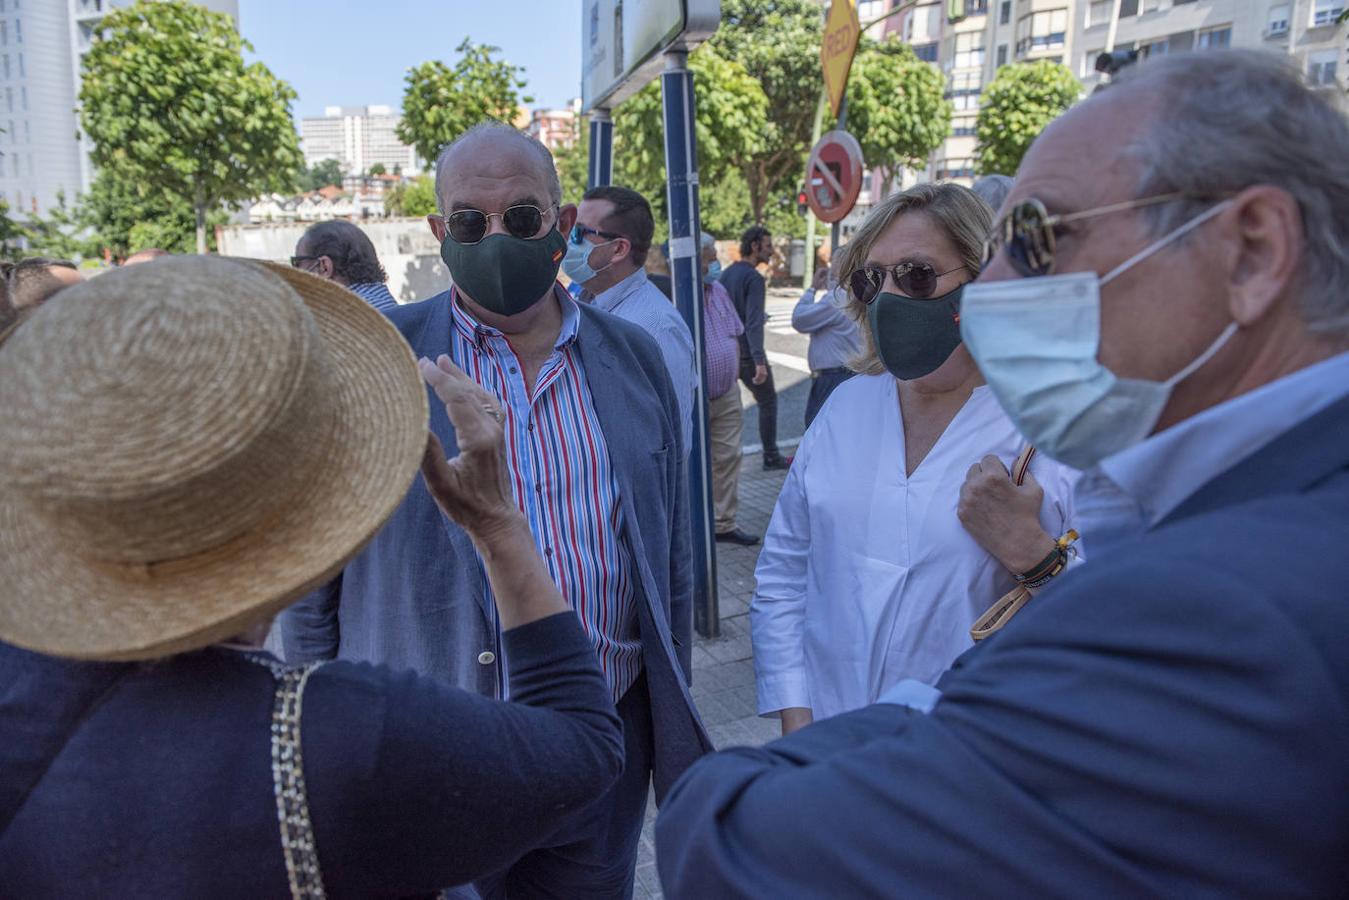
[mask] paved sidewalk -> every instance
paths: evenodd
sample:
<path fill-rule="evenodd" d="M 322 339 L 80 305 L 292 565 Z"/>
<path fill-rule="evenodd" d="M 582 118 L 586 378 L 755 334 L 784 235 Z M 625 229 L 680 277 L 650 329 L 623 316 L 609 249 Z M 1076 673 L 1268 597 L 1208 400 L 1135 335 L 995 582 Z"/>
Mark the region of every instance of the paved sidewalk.
<path fill-rule="evenodd" d="M 706 726 L 717 747 L 761 744 L 781 734 L 776 720 L 763 720 L 756 715 L 755 690 L 748 616 L 748 608 L 754 586 L 754 570 L 760 546 L 745 548 L 727 544 L 717 544 L 717 563 L 722 636 L 712 640 L 697 638 L 693 654 L 694 678 L 692 692 Z M 763 535 L 786 474 L 782 471 L 763 472 L 759 454 L 744 456 L 739 492 L 739 528 L 756 535 Z M 653 824 L 656 811 L 653 797 L 648 803 L 646 823 L 639 852 L 635 898 L 661 898 L 654 857 Z"/>

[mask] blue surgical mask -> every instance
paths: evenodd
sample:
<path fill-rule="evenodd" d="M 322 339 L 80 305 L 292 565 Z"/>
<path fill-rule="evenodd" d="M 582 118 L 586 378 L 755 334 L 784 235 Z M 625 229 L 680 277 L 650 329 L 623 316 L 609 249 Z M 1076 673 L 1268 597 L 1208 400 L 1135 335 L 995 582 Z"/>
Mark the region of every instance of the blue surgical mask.
<path fill-rule="evenodd" d="M 589 258 L 592 251 L 597 248 L 602 247 L 615 242 L 612 240 L 594 245 L 581 236 L 579 242 L 568 240 L 566 254 L 562 263 L 562 269 L 572 281 L 577 282 L 583 285 L 591 280 L 610 266 L 612 262 L 597 270 L 591 267 L 589 263 Z"/>
<path fill-rule="evenodd" d="M 1026 439 L 1055 460 L 1083 470 L 1146 439 L 1151 434 L 1175 387 L 1208 362 L 1238 330 L 1231 322 L 1202 354 L 1165 382 L 1119 378 L 1097 360 L 1100 338 L 1100 290 L 1104 285 L 1227 208 L 1229 200 L 1215 206 L 1156 241 L 1102 277 L 1091 271 L 966 285 L 959 318 L 962 338 L 1003 409 Z"/>
<path fill-rule="evenodd" d="M 719 260 L 714 260 L 709 264 L 707 272 L 703 275 L 703 280 L 705 284 L 711 284 L 719 280 L 722 273 L 722 268 Z"/>

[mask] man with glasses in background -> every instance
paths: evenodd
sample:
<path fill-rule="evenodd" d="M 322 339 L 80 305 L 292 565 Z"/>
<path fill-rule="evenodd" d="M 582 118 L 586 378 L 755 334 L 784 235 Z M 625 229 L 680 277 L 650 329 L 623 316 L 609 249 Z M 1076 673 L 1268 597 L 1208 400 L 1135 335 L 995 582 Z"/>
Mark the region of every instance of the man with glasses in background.
<path fill-rule="evenodd" d="M 388 314 L 420 357 L 448 358 L 499 400 L 506 436 L 507 478 L 554 581 L 579 617 L 595 648 L 625 729 L 625 773 L 610 792 L 574 814 L 542 847 L 475 886 L 482 896 L 626 897 L 632 894 L 636 856 L 649 785 L 653 779 L 658 802 L 685 768 L 711 747 L 689 693 L 692 588 L 688 495 L 679 402 L 656 343 L 636 325 L 572 300 L 556 281 L 577 208 L 563 204 L 554 162 L 543 145 L 506 125 L 477 125 L 442 151 L 435 166 L 439 214 L 427 217 L 455 286 L 449 291 Z M 410 668 L 487 696 L 509 698 L 498 628 L 479 556 L 467 534 L 442 514 L 423 485 L 417 482 L 384 530 L 337 577 L 282 615 L 280 633 L 286 659 L 293 663 L 340 657 Z M 430 427 L 453 458 L 455 435 L 442 407 L 432 402 Z"/>
<path fill-rule="evenodd" d="M 1276 54 L 1225 50 L 1148 58 L 1072 109 L 1038 136 L 1021 165 L 979 280 L 965 289 L 961 307 L 962 338 L 1006 413 L 1042 452 L 1085 472 L 1075 489 L 1075 511 L 1091 560 L 1054 580 L 1003 628 L 959 659 L 935 687 L 902 681 L 870 707 L 830 719 L 763 748 L 718 754 L 696 765 L 675 789 L 657 825 L 658 862 L 667 896 L 995 896 L 1342 897 L 1349 877 L 1349 603 L 1349 170 L 1342 162 L 1349 126 L 1342 114 Z"/>
<path fill-rule="evenodd" d="M 383 313 L 396 308 L 399 304 L 387 287 L 387 274 L 380 263 L 373 243 L 361 228 L 350 222 L 339 219 L 312 224 L 302 235 L 290 260 L 292 266 L 344 286 Z"/>
<path fill-rule="evenodd" d="M 580 300 L 636 324 L 656 340 L 670 375 L 680 407 L 681 430 L 686 453 L 690 445 L 692 405 L 697 385 L 692 338 L 687 325 L 665 294 L 648 280 L 644 267 L 655 229 L 650 204 L 637 191 L 617 186 L 603 186 L 590 189 L 582 198 L 568 240 L 567 251 L 562 266 L 569 279 L 581 285 Z"/>

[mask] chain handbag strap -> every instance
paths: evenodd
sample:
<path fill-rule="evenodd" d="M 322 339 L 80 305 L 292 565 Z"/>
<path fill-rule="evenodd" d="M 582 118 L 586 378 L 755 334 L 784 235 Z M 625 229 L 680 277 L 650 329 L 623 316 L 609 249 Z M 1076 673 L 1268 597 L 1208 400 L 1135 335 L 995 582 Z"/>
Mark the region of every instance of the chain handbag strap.
<path fill-rule="evenodd" d="M 314 663 L 293 670 L 279 665 L 269 665 L 277 681 L 271 724 L 272 771 L 282 846 L 292 900 L 324 900 L 325 894 L 308 803 L 301 748 L 301 717 L 303 694 L 308 678 L 321 663 Z"/>

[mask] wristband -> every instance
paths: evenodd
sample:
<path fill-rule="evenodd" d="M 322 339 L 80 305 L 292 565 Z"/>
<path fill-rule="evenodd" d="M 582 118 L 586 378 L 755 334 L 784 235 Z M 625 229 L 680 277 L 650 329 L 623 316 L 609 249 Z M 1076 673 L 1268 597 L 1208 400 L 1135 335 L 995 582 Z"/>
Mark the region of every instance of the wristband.
<path fill-rule="evenodd" d="M 1062 572 L 1068 563 L 1071 545 L 1078 540 L 1079 536 L 1075 530 L 1069 529 L 1064 535 L 1057 539 L 1053 548 L 1043 560 L 1026 572 L 1014 577 L 1019 584 L 1031 590 L 1038 589 Z"/>

